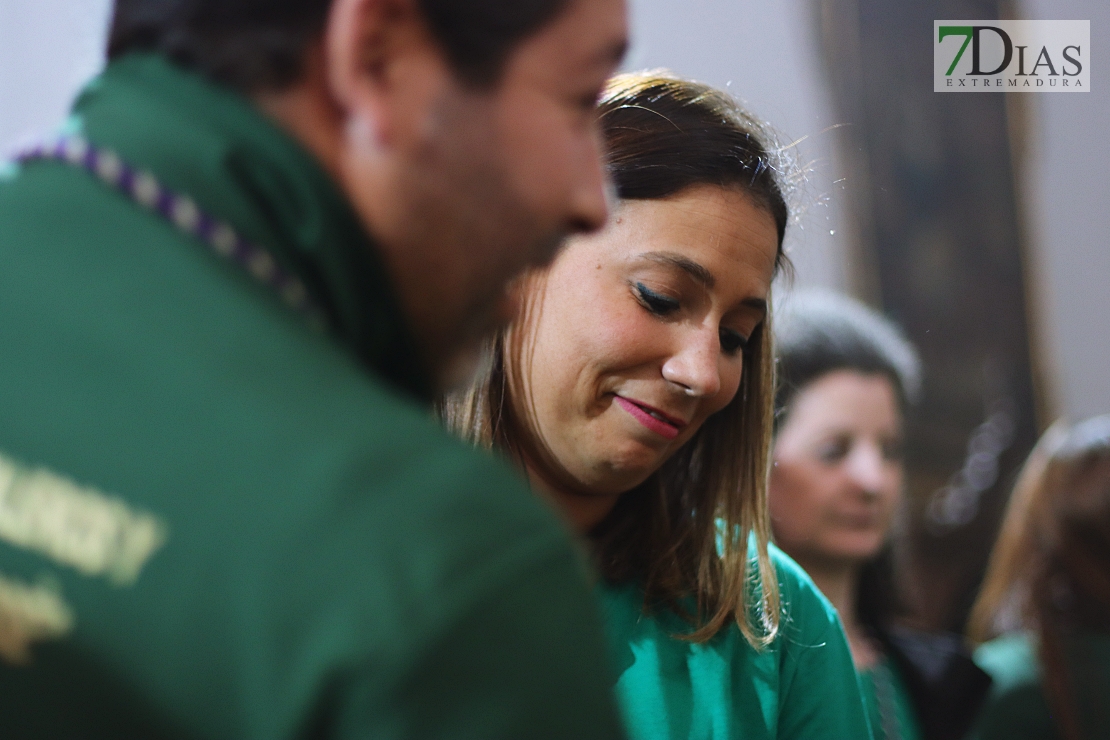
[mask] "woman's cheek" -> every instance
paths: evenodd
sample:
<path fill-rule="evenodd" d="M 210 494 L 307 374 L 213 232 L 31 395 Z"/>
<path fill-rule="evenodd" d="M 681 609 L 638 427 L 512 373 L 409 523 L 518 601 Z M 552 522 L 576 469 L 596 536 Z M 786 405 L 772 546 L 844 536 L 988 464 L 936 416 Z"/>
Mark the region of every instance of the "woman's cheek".
<path fill-rule="evenodd" d="M 812 541 L 819 533 L 824 504 L 820 496 L 815 494 L 818 484 L 803 465 L 787 462 L 776 462 L 772 474 L 772 487 L 770 499 L 770 509 L 777 536 L 785 543 L 802 543 Z"/>
<path fill-rule="evenodd" d="M 801 539 L 799 531 L 805 529 L 788 495 L 780 491 L 772 494 L 769 509 L 776 538 L 782 546 L 789 546 Z"/>
<path fill-rule="evenodd" d="M 731 361 L 726 358 L 720 371 L 722 382 L 720 391 L 713 397 L 701 416 L 702 422 L 710 416 L 724 409 L 736 397 L 742 377 L 742 366 L 741 361 Z"/>
<path fill-rule="evenodd" d="M 666 331 L 665 325 L 649 316 L 641 309 L 634 307 L 631 311 L 626 308 L 610 307 L 606 316 L 596 316 L 584 328 L 597 338 L 597 353 L 606 357 L 618 368 L 628 368 L 636 365 L 646 357 L 655 354 L 654 348 Z"/>
<path fill-rule="evenodd" d="M 722 388 L 723 400 L 721 408 L 727 405 L 735 398 L 742 380 L 744 368 L 743 356 L 742 355 L 735 359 L 729 358 L 725 360 L 725 366 L 722 371 Z"/>
<path fill-rule="evenodd" d="M 888 489 L 890 493 L 884 497 L 884 518 L 886 525 L 885 529 L 889 529 L 902 498 L 903 478 L 899 473 L 892 476 L 892 480 Z"/>

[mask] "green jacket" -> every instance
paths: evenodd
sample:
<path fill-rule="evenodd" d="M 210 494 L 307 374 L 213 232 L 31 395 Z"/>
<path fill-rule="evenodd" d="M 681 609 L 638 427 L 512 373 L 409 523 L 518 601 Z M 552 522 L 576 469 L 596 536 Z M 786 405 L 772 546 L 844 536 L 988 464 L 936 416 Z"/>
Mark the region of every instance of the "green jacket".
<path fill-rule="evenodd" d="M 783 607 L 780 632 L 770 646 L 757 651 L 745 639 L 737 625 L 731 624 L 706 643 L 694 643 L 675 636 L 690 632 L 690 625 L 671 610 L 657 609 L 645 615 L 643 590 L 634 585 L 604 588 L 603 595 L 613 661 L 621 672 L 616 692 L 633 740 L 870 740 L 871 736 L 851 655 L 837 613 L 796 562 L 772 545 L 771 554 L 778 576 Z"/>
<path fill-rule="evenodd" d="M 449 438 L 432 419 L 426 380 L 372 245 L 343 198 L 310 156 L 244 100 L 152 55 L 117 60 L 79 99 L 70 126 L 228 221 L 299 274 L 336 323 L 334 333 L 317 332 L 250 276 L 90 175 L 61 163 L 33 162 L 0 177 L 0 738 L 614 738 L 620 735 L 601 630 L 578 557 L 552 514 L 500 463 Z"/>

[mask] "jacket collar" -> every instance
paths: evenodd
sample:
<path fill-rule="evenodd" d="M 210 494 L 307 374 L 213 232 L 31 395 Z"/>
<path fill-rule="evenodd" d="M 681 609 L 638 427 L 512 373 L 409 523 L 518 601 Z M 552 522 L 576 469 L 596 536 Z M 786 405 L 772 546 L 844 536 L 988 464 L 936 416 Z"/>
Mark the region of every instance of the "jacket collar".
<path fill-rule="evenodd" d="M 78 97 L 70 124 L 96 145 L 113 149 L 130 165 L 153 172 L 167 187 L 194 198 L 203 209 L 230 222 L 249 240 L 269 250 L 284 266 L 299 275 L 317 303 L 327 311 L 336 335 L 365 365 L 398 388 L 428 402 L 432 387 L 375 245 L 358 220 L 350 204 L 311 154 L 242 96 L 212 83 L 154 54 L 132 54 L 116 60 Z"/>

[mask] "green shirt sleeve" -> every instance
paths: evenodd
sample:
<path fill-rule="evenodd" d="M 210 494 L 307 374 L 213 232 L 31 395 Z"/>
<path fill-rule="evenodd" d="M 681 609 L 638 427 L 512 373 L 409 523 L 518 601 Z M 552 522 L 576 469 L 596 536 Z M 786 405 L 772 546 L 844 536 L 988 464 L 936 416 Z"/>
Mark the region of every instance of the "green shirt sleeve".
<path fill-rule="evenodd" d="M 493 590 L 470 612 L 453 623 L 397 683 L 395 692 L 382 696 L 373 688 L 378 675 L 373 665 L 364 664 L 343 697 L 341 739 L 461 738 L 487 739 L 564 738 L 607 740 L 625 737 L 613 705 L 612 680 L 609 670 L 599 670 L 605 647 L 597 630 L 593 604 L 582 587 L 581 571 L 573 558 L 552 558 L 531 568 Z M 544 615 L 542 619 L 522 621 L 523 614 Z"/>
<path fill-rule="evenodd" d="M 778 735 L 781 740 L 823 740 L 835 738 L 867 740 L 872 737 L 863 704 L 855 668 L 839 618 L 834 609 L 799 566 L 780 552 L 774 551 L 784 606 L 784 617 L 780 634 L 782 670 Z"/>

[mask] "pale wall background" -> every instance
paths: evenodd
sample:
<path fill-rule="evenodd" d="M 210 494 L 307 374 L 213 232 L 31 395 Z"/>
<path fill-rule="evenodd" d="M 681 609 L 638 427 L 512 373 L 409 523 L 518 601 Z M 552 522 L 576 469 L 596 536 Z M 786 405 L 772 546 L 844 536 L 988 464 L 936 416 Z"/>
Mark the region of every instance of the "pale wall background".
<path fill-rule="evenodd" d="M 801 214 L 787 235 L 787 250 L 797 268 L 796 285 L 848 289 L 854 267 L 844 177 L 837 159 L 838 124 L 821 71 L 820 51 L 807 0 L 633 0 L 633 46 L 624 67 L 629 70 L 659 67 L 727 89 L 755 115 L 771 124 L 785 144 L 798 142 L 794 148 L 799 163 L 807 172 L 807 179 L 797 198 Z"/>
<path fill-rule="evenodd" d="M 1033 302 L 1037 350 L 1051 380 L 1052 401 L 1058 413 L 1077 419 L 1093 414 L 1110 412 L 1110 134 L 1107 129 L 1110 111 L 1110 4 L 1106 0 L 1024 0 L 1023 9 L 1029 19 L 1075 19 L 1091 21 L 1091 92 L 1084 95 L 1028 95 L 1033 110 L 1029 160 L 1024 179 L 1026 211 L 1033 249 L 1029 255 L 1030 273 L 1035 277 Z"/>
<path fill-rule="evenodd" d="M 1032 114 L 1031 140 L 1023 183 L 1030 242 L 1029 258 L 1036 353 L 1047 371 L 1049 401 L 1053 411 L 1077 418 L 1110 411 L 1110 138 L 1104 127 L 1110 113 L 1110 73 L 1103 73 L 1101 51 L 1110 47 L 1110 4 L 1102 0 L 1023 0 L 1024 18 L 1091 19 L 1092 92 L 1084 95 L 1026 95 Z M 773 124 L 785 142 L 795 142 L 798 159 L 808 167 L 807 181 L 799 197 L 801 215 L 788 237 L 788 249 L 798 269 L 797 285 L 850 290 L 858 270 L 847 198 L 852 184 L 845 181 L 838 159 L 840 129 L 823 79 L 818 41 L 807 0 L 633 0 L 634 45 L 625 68 L 663 67 L 726 88 L 743 100 L 754 113 Z M 110 0 L 0 0 L 0 152 L 6 153 L 49 130 L 61 120 L 77 88 L 100 68 Z"/>
<path fill-rule="evenodd" d="M 0 152 L 7 154 L 13 147 L 42 135 L 62 119 L 76 90 L 103 65 L 103 49 L 111 0 L 0 0 Z"/>

